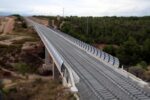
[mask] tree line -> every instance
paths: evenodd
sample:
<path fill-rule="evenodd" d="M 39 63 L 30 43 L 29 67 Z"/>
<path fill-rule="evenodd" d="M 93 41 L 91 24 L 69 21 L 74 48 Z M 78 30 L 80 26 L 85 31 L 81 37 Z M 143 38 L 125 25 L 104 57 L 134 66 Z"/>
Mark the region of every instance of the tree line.
<path fill-rule="evenodd" d="M 64 18 L 65 22 L 65 23 L 61 29 L 64 32 L 85 42 L 92 44 L 107 44 L 103 50 L 113 55 L 118 57 L 120 59 L 121 63 L 125 65 L 126 67 L 138 64 L 139 62 L 143 62 L 149 64 L 150 62 L 150 18 L 149 16 L 143 17 L 97 17 L 84 17 L 70 16 L 72 17 L 68 17 Z"/>

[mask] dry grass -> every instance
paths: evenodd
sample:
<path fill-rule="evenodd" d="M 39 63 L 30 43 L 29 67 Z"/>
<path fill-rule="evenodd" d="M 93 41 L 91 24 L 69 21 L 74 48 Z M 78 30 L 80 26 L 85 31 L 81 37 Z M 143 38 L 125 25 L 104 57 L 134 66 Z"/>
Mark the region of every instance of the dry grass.
<path fill-rule="evenodd" d="M 5 36 L 0 36 L 0 41 L 6 40 L 10 38 L 11 37 Z"/>
<path fill-rule="evenodd" d="M 48 80 L 36 79 L 35 81 L 27 83 L 23 83 L 19 84 L 16 86 L 8 90 L 3 90 L 4 96 L 4 100 L 75 100 L 74 96 L 68 92 L 68 90 L 63 87 L 62 86 L 62 85 L 57 82 L 56 82 L 52 80 Z"/>

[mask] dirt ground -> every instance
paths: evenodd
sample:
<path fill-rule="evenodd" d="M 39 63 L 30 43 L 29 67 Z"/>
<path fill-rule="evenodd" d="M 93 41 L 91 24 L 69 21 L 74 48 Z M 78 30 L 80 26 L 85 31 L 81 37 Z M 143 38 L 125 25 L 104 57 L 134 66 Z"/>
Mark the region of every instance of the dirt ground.
<path fill-rule="evenodd" d="M 15 20 L 14 22 L 15 18 L 13 17 L 1 17 L 0 20 L 0 24 L 1 22 L 0 26 L 0 30 L 1 34 L 8 34 L 12 33 L 14 26 Z"/>
<path fill-rule="evenodd" d="M 37 22 L 46 26 L 48 26 L 49 25 L 48 20 L 43 18 L 44 19 L 40 19 L 33 17 L 32 18 L 33 20 Z"/>
<path fill-rule="evenodd" d="M 92 45 L 99 49 L 103 50 L 106 46 L 110 46 L 107 44 L 94 44 Z M 115 45 L 112 45 L 112 46 L 117 48 L 119 46 Z"/>
<path fill-rule="evenodd" d="M 8 17 L 0 17 L 0 45 L 8 45 L 8 46 L 12 44 L 17 41 L 26 40 L 24 39 L 28 40 L 26 39 L 31 39 L 32 37 L 31 36 L 26 34 L 26 33 L 30 33 L 32 32 L 28 32 L 31 30 L 24 31 L 18 32 L 20 33 L 16 32 L 15 33 L 14 26 L 15 28 L 14 24 L 15 26 L 15 21 L 16 17 L 10 16 Z"/>
<path fill-rule="evenodd" d="M 105 48 L 107 45 L 105 44 L 94 44 L 95 47 L 101 49 Z"/>
<path fill-rule="evenodd" d="M 34 74 L 26 74 L 26 77 L 20 75 L 15 72 L 7 70 L 7 69 L 0 68 L 0 78 L 3 80 L 1 84 L 3 84 L 3 88 L 0 90 L 3 92 L 3 96 L 2 96 L 4 100 L 75 100 L 74 96 L 69 91 L 67 88 L 63 87 L 59 81 L 54 81 L 51 76 L 46 76 L 48 77 L 42 76 L 41 76 Z M 6 76 L 7 74 L 7 78 Z M 19 76 L 21 77 L 18 77 Z"/>
<path fill-rule="evenodd" d="M 62 86 L 61 84 L 57 82 L 50 79 L 48 80 L 37 79 L 33 81 L 28 81 L 27 83 L 27 81 L 24 83 L 20 83 L 9 89 L 10 90 L 5 89 L 4 92 L 5 90 L 4 100 L 75 100 L 75 98 L 68 92 L 67 92 L 68 90 L 63 87 Z"/>
<path fill-rule="evenodd" d="M 0 35 L 0 38 L 5 37 L 7 39 L 0 40 L 0 44 L 3 45 L 10 45 L 14 43 L 16 41 L 20 41 L 26 39 L 31 39 L 33 37 L 28 36 L 24 36 L 12 35 L 2 34 L 4 35 Z"/>
<path fill-rule="evenodd" d="M 4 32 L 2 33 L 7 34 L 12 33 L 14 27 L 14 23 L 15 21 L 13 20 L 16 20 L 12 17 L 6 17 L 7 22 L 5 24 Z"/>

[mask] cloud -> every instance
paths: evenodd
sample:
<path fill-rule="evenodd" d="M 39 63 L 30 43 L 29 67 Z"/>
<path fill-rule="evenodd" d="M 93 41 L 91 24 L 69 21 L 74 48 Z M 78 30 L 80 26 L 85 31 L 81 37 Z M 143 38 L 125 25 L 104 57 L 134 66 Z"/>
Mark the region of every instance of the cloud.
<path fill-rule="evenodd" d="M 139 16 L 150 15 L 150 0 L 58 0 L 60 1 L 56 0 L 1 0 L 0 7 L 0 11 L 6 11 L 18 13 L 32 14 L 55 15 L 62 15 L 63 11 L 63 7 L 65 10 L 65 14 L 66 16 L 70 15 L 87 16 Z"/>

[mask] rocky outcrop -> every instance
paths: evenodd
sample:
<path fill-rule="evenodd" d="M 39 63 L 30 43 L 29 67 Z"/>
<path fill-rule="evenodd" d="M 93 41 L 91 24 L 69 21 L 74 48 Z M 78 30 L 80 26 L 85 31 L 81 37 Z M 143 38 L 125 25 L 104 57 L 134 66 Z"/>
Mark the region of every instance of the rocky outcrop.
<path fill-rule="evenodd" d="M 36 54 L 41 53 L 43 49 L 44 45 L 40 42 L 27 42 L 23 44 L 22 49 L 22 53 Z"/>

